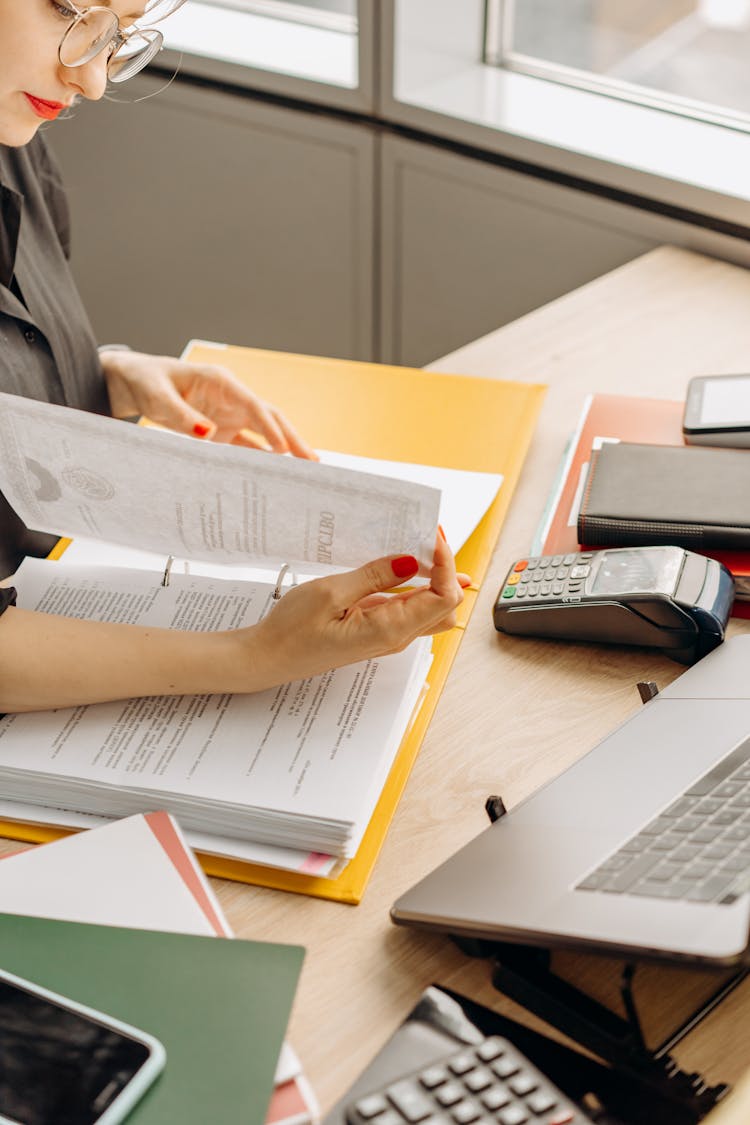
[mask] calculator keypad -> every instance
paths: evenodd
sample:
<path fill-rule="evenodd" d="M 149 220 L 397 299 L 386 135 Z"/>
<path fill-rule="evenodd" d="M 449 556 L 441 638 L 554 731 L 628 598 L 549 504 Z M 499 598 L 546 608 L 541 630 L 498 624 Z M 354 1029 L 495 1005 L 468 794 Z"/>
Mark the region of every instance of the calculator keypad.
<path fill-rule="evenodd" d="M 535 1067 L 508 1041 L 499 1037 L 490 1037 L 477 1046 L 465 1048 L 407 1077 L 398 1080 L 382 1090 L 362 1097 L 347 1108 L 346 1117 L 349 1125 L 491 1125 L 587 1125 L 591 1120 L 578 1109 Z"/>
<path fill-rule="evenodd" d="M 518 560 L 507 575 L 499 596 L 500 601 L 512 601 L 541 602 L 583 594 L 586 579 L 591 571 L 590 562 L 593 552 L 528 558 Z"/>

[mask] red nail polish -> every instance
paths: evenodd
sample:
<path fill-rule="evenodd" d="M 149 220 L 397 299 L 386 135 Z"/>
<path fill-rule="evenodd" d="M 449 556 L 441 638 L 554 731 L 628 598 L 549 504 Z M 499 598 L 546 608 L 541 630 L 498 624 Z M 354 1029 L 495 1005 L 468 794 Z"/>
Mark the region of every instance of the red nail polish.
<path fill-rule="evenodd" d="M 418 561 L 414 556 L 404 555 L 391 560 L 391 566 L 394 573 L 397 577 L 402 579 L 406 577 L 414 575 L 417 571 L 419 566 Z"/>
<path fill-rule="evenodd" d="M 195 436 L 200 437 L 205 437 L 209 434 L 211 427 L 204 423 L 196 423 L 193 428 L 193 432 Z"/>
<path fill-rule="evenodd" d="M 444 531 L 441 525 L 438 525 L 438 531 L 441 536 L 443 540 L 447 542 L 446 536 Z"/>
<path fill-rule="evenodd" d="M 470 579 L 466 580 L 459 579 L 459 584 L 462 589 L 466 589 L 470 587 L 472 583 Z"/>

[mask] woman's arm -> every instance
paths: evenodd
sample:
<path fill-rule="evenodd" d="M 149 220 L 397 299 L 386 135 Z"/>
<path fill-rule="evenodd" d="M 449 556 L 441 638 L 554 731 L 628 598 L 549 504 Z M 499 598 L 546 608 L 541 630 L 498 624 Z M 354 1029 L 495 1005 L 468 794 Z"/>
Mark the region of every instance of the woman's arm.
<path fill-rule="evenodd" d="M 193 633 L 82 620 L 9 607 L 0 620 L 0 713 L 40 710 L 142 695 L 183 694 L 230 690 L 220 685 L 225 635 L 218 633 Z"/>
<path fill-rule="evenodd" d="M 260 623 L 240 630 L 200 633 L 80 620 L 9 607 L 0 619 L 0 713 L 39 710 L 146 695 L 254 692 L 360 660 L 399 651 L 417 637 L 449 629 L 455 624 L 455 610 L 462 598 L 451 553 L 441 538 L 436 547 L 430 586 L 388 595 L 382 593 L 417 572 L 417 561 L 409 557 L 380 559 L 348 573 L 314 580 L 290 590 Z"/>

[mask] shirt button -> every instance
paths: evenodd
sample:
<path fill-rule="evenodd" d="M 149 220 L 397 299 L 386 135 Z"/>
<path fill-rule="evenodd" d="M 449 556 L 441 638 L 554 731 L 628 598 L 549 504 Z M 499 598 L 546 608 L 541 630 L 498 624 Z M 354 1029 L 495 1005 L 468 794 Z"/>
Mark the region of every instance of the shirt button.
<path fill-rule="evenodd" d="M 27 342 L 30 344 L 34 343 L 36 339 L 36 335 L 34 329 L 29 328 L 24 331 L 24 336 Z"/>

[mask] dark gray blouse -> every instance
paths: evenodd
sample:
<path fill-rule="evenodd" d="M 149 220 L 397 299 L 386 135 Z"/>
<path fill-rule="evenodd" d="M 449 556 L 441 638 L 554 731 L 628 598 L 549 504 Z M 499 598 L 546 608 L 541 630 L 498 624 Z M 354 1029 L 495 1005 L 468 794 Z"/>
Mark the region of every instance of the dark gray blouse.
<path fill-rule="evenodd" d="M 101 413 L 109 414 L 109 401 L 93 333 L 69 267 L 69 213 L 58 167 L 43 137 L 39 134 L 27 145 L 18 149 L 0 145 L 0 391 Z M 25 554 L 46 556 L 55 538 L 28 530 L 0 494 L 0 578 L 14 572 Z"/>

